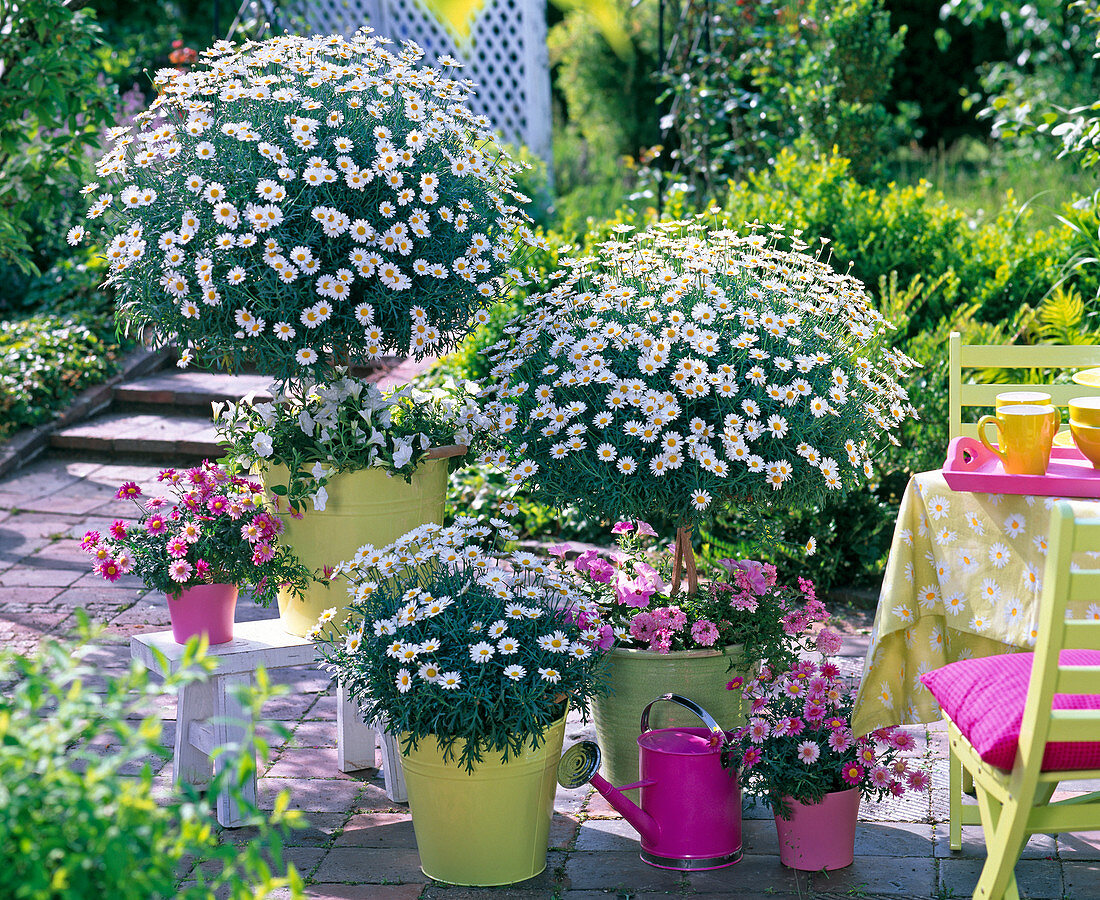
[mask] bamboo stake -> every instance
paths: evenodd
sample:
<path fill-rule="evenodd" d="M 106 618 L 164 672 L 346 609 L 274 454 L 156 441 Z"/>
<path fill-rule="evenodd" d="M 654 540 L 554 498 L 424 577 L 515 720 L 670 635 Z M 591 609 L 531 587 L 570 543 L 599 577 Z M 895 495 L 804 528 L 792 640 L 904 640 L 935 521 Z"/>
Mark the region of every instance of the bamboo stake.
<path fill-rule="evenodd" d="M 698 588 L 698 572 L 692 546 L 692 527 L 680 527 L 677 531 L 673 560 L 672 583 L 670 596 L 674 597 L 678 594 L 682 579 L 686 576 L 688 596 L 694 596 Z"/>

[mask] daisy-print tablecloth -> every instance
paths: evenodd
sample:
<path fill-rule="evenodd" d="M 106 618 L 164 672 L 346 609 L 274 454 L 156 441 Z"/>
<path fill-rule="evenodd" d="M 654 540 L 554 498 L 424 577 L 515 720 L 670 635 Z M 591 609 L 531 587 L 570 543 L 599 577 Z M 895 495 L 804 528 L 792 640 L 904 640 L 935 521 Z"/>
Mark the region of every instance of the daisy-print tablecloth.
<path fill-rule="evenodd" d="M 853 731 L 861 735 L 881 726 L 936 721 L 942 716 L 938 706 L 920 680 L 922 674 L 956 660 L 1029 649 L 1036 640 L 1035 620 L 1044 575 L 1051 510 L 1060 498 L 957 492 L 948 487 L 940 471 L 920 473 L 910 479 L 900 509 L 853 718 Z M 1100 516 L 1100 500 L 1069 500 L 1076 516 Z M 1079 612 L 1100 616 L 1100 606 Z"/>

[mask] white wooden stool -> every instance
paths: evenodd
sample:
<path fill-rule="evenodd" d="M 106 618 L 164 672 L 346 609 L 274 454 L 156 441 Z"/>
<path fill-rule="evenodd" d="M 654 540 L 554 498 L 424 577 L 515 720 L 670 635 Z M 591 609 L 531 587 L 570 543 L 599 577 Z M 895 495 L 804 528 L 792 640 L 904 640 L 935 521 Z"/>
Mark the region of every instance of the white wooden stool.
<path fill-rule="evenodd" d="M 254 671 L 262 665 L 266 670 L 314 664 L 320 657 L 312 641 L 286 633 L 277 619 L 235 623 L 233 641 L 210 646 L 207 654 L 217 660 L 217 667 L 207 680 L 182 685 L 178 694 L 174 756 L 174 781 L 203 787 L 224 764 L 223 754 L 211 759 L 213 748 L 242 740 L 245 714 L 234 693 L 241 686 L 251 686 Z M 337 741 L 339 770 L 346 772 L 375 767 L 375 746 L 381 738 L 386 796 L 395 803 L 408 801 L 396 737 L 385 730 L 384 723 L 363 723 L 358 709 L 340 683 L 337 698 Z M 130 639 L 131 657 L 142 662 L 151 672 L 164 674 L 158 655 L 163 655 L 170 673 L 178 672 L 185 647 L 174 641 L 171 631 L 137 634 Z M 234 827 L 244 821 L 240 808 L 226 790 L 217 797 L 217 819 L 224 827 Z M 254 804 L 256 799 L 255 774 L 243 791 L 244 799 Z"/>

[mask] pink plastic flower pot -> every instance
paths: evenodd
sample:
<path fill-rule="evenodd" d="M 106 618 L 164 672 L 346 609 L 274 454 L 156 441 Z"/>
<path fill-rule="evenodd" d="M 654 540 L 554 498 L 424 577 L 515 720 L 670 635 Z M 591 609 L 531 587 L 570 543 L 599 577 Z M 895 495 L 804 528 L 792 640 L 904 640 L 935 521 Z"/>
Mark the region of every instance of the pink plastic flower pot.
<path fill-rule="evenodd" d="M 807 805 L 788 799 L 792 817 L 786 821 L 776 815 L 775 820 L 779 842 L 781 864 L 791 868 L 804 871 L 835 870 L 851 865 L 854 858 L 855 831 L 861 796 L 859 787 L 827 794 L 820 803 Z"/>
<path fill-rule="evenodd" d="M 237 586 L 229 584 L 203 584 L 184 589 L 177 600 L 168 596 L 168 604 L 173 637 L 177 643 L 184 644 L 192 637 L 205 634 L 210 645 L 232 641 L 235 610 L 238 594 Z"/>

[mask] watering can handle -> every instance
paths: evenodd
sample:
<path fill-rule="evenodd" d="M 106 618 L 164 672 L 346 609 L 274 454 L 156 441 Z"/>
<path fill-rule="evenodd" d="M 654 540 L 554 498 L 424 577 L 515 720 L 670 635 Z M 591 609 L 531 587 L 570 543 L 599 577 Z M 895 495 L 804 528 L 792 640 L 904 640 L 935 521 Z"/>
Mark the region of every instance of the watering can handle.
<path fill-rule="evenodd" d="M 713 746 L 725 740 L 725 734 L 712 715 L 695 702 L 685 697 L 672 693 L 667 693 L 650 702 L 644 709 L 641 716 L 640 730 L 642 734 L 649 730 L 649 716 L 651 707 L 657 702 L 666 701 L 676 703 L 697 715 L 711 732 L 711 739 Z"/>

